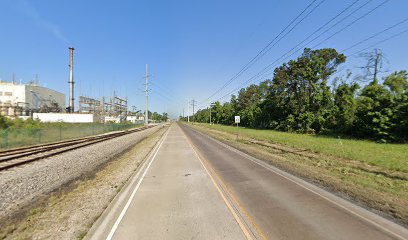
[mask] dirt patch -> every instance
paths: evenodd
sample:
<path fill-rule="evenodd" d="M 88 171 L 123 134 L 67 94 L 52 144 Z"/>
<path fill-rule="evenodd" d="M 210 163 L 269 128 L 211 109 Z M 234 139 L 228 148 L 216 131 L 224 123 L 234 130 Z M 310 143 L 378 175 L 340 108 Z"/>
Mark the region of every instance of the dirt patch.
<path fill-rule="evenodd" d="M 37 204 L 37 207 L 32 209 L 19 221 L 5 224 L 0 231 L 0 239 L 82 239 L 92 225 L 98 218 L 127 181 L 138 168 L 163 134 L 167 129 L 163 128 L 139 143 L 121 156 L 107 164 L 91 177 L 77 181 L 60 191 L 58 191 L 47 197 L 42 204 Z"/>
<path fill-rule="evenodd" d="M 286 146 L 263 141 L 256 140 L 242 136 L 237 139 L 237 135 L 199 126 L 193 125 L 192 127 L 246 153 L 322 187 L 342 197 L 353 201 L 357 204 L 373 211 L 396 222 L 406 226 L 408 225 L 408 181 L 408 176 L 403 172 L 392 171 L 376 166 L 371 166 L 362 162 L 345 159 L 307 151 L 303 149 L 297 149 Z"/>

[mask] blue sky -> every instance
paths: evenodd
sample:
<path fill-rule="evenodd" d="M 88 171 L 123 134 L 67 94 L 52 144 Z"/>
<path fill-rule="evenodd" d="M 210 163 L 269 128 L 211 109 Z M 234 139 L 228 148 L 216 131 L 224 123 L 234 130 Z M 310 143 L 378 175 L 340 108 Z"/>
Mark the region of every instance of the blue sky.
<path fill-rule="evenodd" d="M 178 116 L 187 105 L 187 99 L 195 99 L 200 102 L 212 94 L 233 76 L 312 1 L 294 0 L 218 1 L 214 0 L 188 1 L 114 1 L 102 0 L 96 1 L 0 0 L 0 78 L 5 81 L 11 81 L 13 73 L 23 82 L 31 81 L 37 73 L 42 85 L 68 94 L 68 46 L 75 47 L 75 70 L 76 94 L 95 98 L 112 95 L 114 90 L 121 96 L 128 96 L 130 103 L 140 109 L 144 108 L 144 79 L 145 63 L 149 64 L 151 80 L 150 110 L 160 112 L 169 112 L 173 118 Z M 327 21 L 356 0 L 326 0 L 252 67 L 209 101 L 216 100 L 237 87 L 286 52 Z M 408 0 L 391 0 L 378 9 L 318 47 L 333 47 L 340 51 L 408 17 Z M 388 61 L 384 70 L 392 71 L 408 69 L 408 32 L 377 46 L 382 49 Z M 310 45 L 310 48 L 385 0 L 371 0 L 368 4 Z M 350 54 L 408 28 L 408 21 L 397 27 L 350 50 L 345 54 Z M 349 57 L 343 68 L 358 72 L 357 67 L 364 64 L 361 58 Z M 345 15 L 369 0 L 360 0 Z M 268 74 L 254 80 L 255 83 L 272 75 Z"/>

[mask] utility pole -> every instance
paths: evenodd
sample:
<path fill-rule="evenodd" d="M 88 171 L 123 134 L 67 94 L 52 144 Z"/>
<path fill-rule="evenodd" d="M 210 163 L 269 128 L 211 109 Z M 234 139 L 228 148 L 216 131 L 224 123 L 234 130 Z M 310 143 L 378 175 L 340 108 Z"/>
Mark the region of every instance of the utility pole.
<path fill-rule="evenodd" d="M 211 126 L 211 111 L 212 105 L 210 103 L 210 117 L 209 115 L 210 124 Z"/>
<path fill-rule="evenodd" d="M 189 119 L 190 111 L 189 113 L 190 109 L 189 106 L 190 108 L 189 103 L 190 105 L 189 100 L 187 100 L 187 114 L 188 122 L 190 122 L 190 117 Z"/>
<path fill-rule="evenodd" d="M 195 118 L 194 113 L 195 115 L 195 109 L 194 111 L 196 103 L 195 99 L 193 99 L 192 102 L 193 113 L 192 118 L 193 116 L 193 122 L 195 122 Z"/>
<path fill-rule="evenodd" d="M 149 78 L 148 71 L 148 64 L 146 64 L 146 71 L 145 82 L 146 80 L 145 87 L 146 100 L 145 113 L 145 124 L 147 127 L 148 123 L 148 76 Z"/>

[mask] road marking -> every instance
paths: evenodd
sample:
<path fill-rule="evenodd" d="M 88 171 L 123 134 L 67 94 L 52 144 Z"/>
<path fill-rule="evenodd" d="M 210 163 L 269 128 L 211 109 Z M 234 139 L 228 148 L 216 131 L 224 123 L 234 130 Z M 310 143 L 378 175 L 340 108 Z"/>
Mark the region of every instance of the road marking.
<path fill-rule="evenodd" d="M 267 239 L 263 233 L 260 229 L 252 219 L 248 213 L 239 203 L 236 197 L 229 191 L 227 187 L 222 180 L 216 173 L 209 162 L 202 156 L 199 154 L 198 150 L 186 135 L 182 129 L 182 131 L 186 138 L 194 153 L 207 173 L 214 185 L 224 201 L 230 211 L 240 227 L 244 234 L 247 239 L 253 239 L 250 232 L 240 218 L 238 214 L 225 195 L 213 177 L 210 171 L 216 176 L 219 181 L 224 187 L 225 190 L 231 199 L 238 208 L 244 213 L 246 217 L 252 225 L 262 239 Z M 210 169 L 210 170 L 207 169 L 206 164 Z"/>
<path fill-rule="evenodd" d="M 274 167 L 269 165 L 266 163 L 239 150 L 209 136 L 194 130 L 196 132 L 203 136 L 207 137 L 208 139 L 212 140 L 230 150 L 244 157 L 262 167 L 286 179 L 307 190 L 317 195 L 333 204 L 350 213 L 372 224 L 378 228 L 389 234 L 402 240 L 406 240 L 406 238 L 386 228 L 374 221 L 368 218 L 363 216 L 355 211 L 349 209 L 345 206 L 333 200 L 306 186 L 305 187 L 305 183 L 301 182 L 294 176 L 292 176 L 285 172 Z M 287 174 L 290 176 L 285 175 Z M 318 186 L 313 186 L 316 187 Z"/>
<path fill-rule="evenodd" d="M 158 152 L 160 149 L 169 132 L 170 128 L 169 128 L 159 144 L 156 149 L 148 165 L 144 171 L 143 174 L 139 180 L 132 193 L 126 204 L 122 210 L 119 216 L 112 227 L 110 232 L 106 239 L 107 240 L 111 240 L 126 212 L 129 207 L 145 176 L 151 165 L 154 161 Z"/>

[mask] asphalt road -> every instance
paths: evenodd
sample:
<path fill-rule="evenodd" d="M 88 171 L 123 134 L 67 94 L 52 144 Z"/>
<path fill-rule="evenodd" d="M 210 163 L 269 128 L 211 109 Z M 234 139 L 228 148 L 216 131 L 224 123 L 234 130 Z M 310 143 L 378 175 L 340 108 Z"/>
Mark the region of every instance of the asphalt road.
<path fill-rule="evenodd" d="M 408 239 L 407 229 L 355 205 L 289 174 L 275 168 L 192 129 L 184 125 L 173 124 L 146 162 L 100 218 L 87 235 L 87 239 L 368 239 L 373 240 L 382 239 Z"/>
<path fill-rule="evenodd" d="M 275 168 L 194 130 L 181 124 L 183 130 L 194 146 L 200 157 L 207 164 L 213 175 L 218 176 L 218 182 L 231 197 L 233 203 L 240 211 L 257 232 L 258 237 L 270 239 L 366 239 L 374 240 L 395 239 L 408 239 L 408 231 L 404 228 L 321 189 L 289 174 Z"/>
<path fill-rule="evenodd" d="M 89 233 L 87 238 L 92 239 L 218 239 L 246 239 L 245 234 L 215 185 L 191 147 L 185 135 L 177 124 L 173 124 L 161 142 L 153 152 L 151 157 L 116 200 L 102 216 Z"/>

